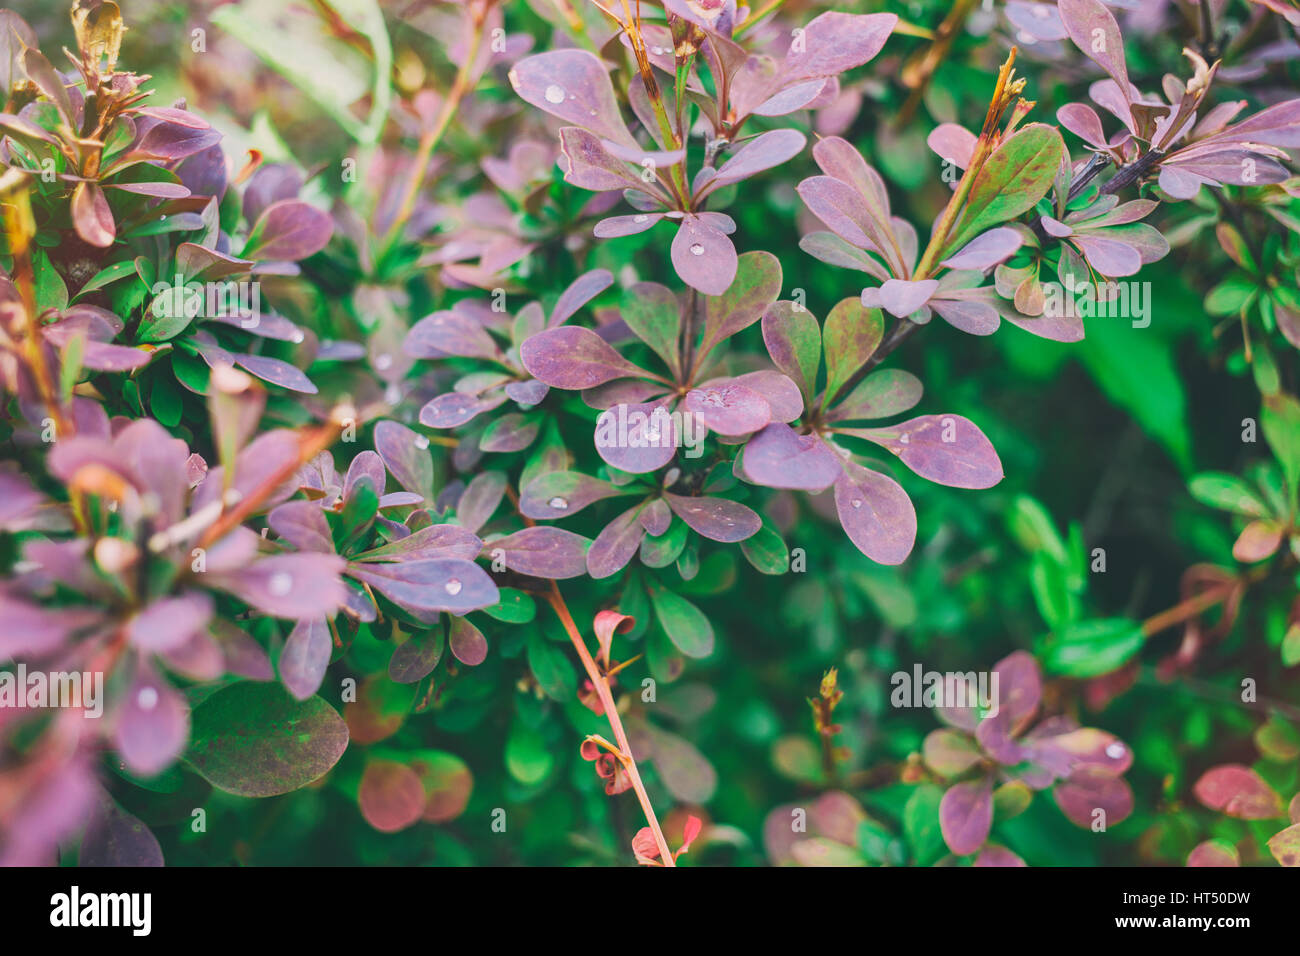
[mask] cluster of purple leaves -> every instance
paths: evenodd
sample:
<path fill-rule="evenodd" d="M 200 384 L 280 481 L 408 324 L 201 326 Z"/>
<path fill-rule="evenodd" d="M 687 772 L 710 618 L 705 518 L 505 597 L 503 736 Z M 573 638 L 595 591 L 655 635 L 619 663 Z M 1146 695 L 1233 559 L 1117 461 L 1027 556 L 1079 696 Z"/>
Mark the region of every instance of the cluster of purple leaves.
<path fill-rule="evenodd" d="M 623 118 L 607 69 L 597 56 L 580 50 L 556 50 L 529 57 L 514 65 L 509 78 L 522 99 L 569 124 L 560 129 L 561 161 L 567 183 L 598 192 L 621 192 L 637 212 L 608 218 L 597 224 L 594 233 L 601 238 L 638 234 L 665 219 L 677 222 L 670 257 L 681 281 L 707 295 L 722 295 L 731 285 L 737 270 L 737 252 L 728 235 L 736 229 L 730 216 L 704 209 L 710 195 L 791 159 L 804 149 L 805 135 L 793 129 L 772 130 L 741 140 L 740 129 L 751 116 L 777 117 L 830 102 L 838 90 L 837 75 L 870 61 L 881 49 L 897 21 L 897 16 L 824 13 L 812 20 L 782 54 L 750 52 L 728 36 L 730 18 L 723 16 L 723 4 L 707 19 L 686 3 L 668 4 L 669 12 L 685 19 L 703 34 L 700 52 L 711 73 L 715 92 L 711 97 L 692 69 L 679 89 L 711 122 L 713 129 L 703 165 L 687 177 L 686 130 L 680 127 L 681 105 L 668 103 L 668 113 L 679 118 L 674 142 L 668 144 L 641 76 L 629 81 L 629 100 L 642 131 L 654 141 L 653 147 L 641 145 Z M 650 62 L 666 77 L 677 76 L 676 45 L 668 25 L 642 25 Z M 713 165 L 718 153 L 735 148 L 720 166 Z"/>
<path fill-rule="evenodd" d="M 926 765 L 950 782 L 938 809 L 944 841 L 955 855 L 966 856 L 985 848 L 994 820 L 996 784 L 1023 785 L 1037 792 L 1051 787 L 1054 799 L 1066 817 L 1078 825 L 1090 827 L 1100 821 L 1108 827 L 1125 819 L 1133 810 L 1133 794 L 1123 775 L 1133 762 L 1132 749 L 1106 731 L 1080 727 L 1069 717 L 1055 716 L 1037 720 L 1042 696 L 1042 676 L 1037 662 L 1027 652 L 1015 652 L 997 663 L 992 672 L 997 675 L 998 707 L 992 716 L 985 715 L 976 703 L 965 707 L 941 706 L 937 712 L 948 728 L 932 731 L 925 739 L 923 750 Z M 1018 865 L 1012 853 L 1005 865 Z"/>

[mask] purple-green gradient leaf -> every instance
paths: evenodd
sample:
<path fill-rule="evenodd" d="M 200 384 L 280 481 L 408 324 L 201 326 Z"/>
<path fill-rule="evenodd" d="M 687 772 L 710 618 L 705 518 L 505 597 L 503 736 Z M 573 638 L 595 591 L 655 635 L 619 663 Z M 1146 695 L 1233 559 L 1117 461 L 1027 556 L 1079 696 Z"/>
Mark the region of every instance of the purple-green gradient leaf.
<path fill-rule="evenodd" d="M 337 712 L 319 696 L 297 702 L 275 683 L 241 682 L 225 687 L 204 700 L 194 711 L 193 742 L 186 759 L 198 773 L 220 790 L 242 796 L 265 797 L 287 793 L 310 784 L 328 772 L 341 757 L 349 741 L 347 726 Z"/>

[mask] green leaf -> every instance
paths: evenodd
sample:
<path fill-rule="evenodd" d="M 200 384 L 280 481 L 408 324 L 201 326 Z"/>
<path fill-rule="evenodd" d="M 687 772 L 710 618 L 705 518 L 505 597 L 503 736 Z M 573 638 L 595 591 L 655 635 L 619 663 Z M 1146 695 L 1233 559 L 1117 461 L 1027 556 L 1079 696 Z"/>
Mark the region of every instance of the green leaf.
<path fill-rule="evenodd" d="M 129 259 L 105 267 L 93 276 L 82 286 L 74 297 L 74 301 L 89 293 L 97 290 L 128 276 L 135 274 L 136 270 L 135 262 Z"/>
<path fill-rule="evenodd" d="M 154 377 L 150 392 L 150 409 L 156 419 L 166 427 L 174 427 L 180 422 L 183 409 L 183 396 L 174 379 L 161 373 Z"/>
<path fill-rule="evenodd" d="M 500 588 L 500 600 L 497 604 L 483 609 L 484 613 L 499 621 L 516 624 L 527 623 L 533 620 L 536 615 L 536 606 L 534 601 L 527 593 L 511 588 Z"/>
<path fill-rule="evenodd" d="M 1204 307 L 1207 313 L 1215 317 L 1238 315 L 1248 308 L 1258 294 L 1258 289 L 1254 279 L 1241 274 L 1234 274 L 1212 288 L 1205 298 Z"/>
<path fill-rule="evenodd" d="M 1069 677 L 1086 678 L 1109 673 L 1121 667 L 1139 651 L 1145 643 L 1146 637 L 1139 622 L 1125 618 L 1085 620 L 1064 628 L 1047 645 L 1043 663 L 1049 672 Z"/>
<path fill-rule="evenodd" d="M 640 548 L 640 557 L 643 564 L 648 567 L 655 568 L 665 567 L 677 560 L 685 547 L 689 532 L 688 526 L 674 515 L 669 527 L 662 536 L 645 535 Z"/>
<path fill-rule="evenodd" d="M 649 586 L 650 601 L 660 625 L 675 647 L 687 656 L 695 658 L 705 657 L 712 653 L 714 645 L 714 634 L 711 624 L 702 612 L 693 604 L 674 592 L 653 584 Z"/>
<path fill-rule="evenodd" d="M 242 681 L 217 691 L 193 709 L 191 745 L 185 760 L 214 786 L 229 793 L 257 797 L 273 796 L 299 789 L 320 778 L 335 765 L 348 745 L 348 728 L 338 713 L 319 696 L 299 703 L 277 683 Z"/>
<path fill-rule="evenodd" d="M 768 518 L 764 517 L 760 530 L 740 544 L 742 554 L 759 572 L 768 575 L 783 575 L 790 567 L 790 554 L 786 542 Z"/>
<path fill-rule="evenodd" d="M 943 256 L 961 248 L 985 230 L 1014 218 L 1031 209 L 1048 191 L 1061 164 L 1065 151 L 1064 143 L 1056 128 L 1043 124 L 1029 124 L 1014 134 L 996 149 L 976 176 L 958 227 L 948 242 Z"/>
<path fill-rule="evenodd" d="M 517 718 L 513 723 L 505 748 L 505 761 L 507 769 L 515 779 L 527 785 L 537 785 L 549 775 L 554 765 L 554 756 L 540 732 Z"/>
<path fill-rule="evenodd" d="M 572 665 L 561 649 L 547 640 L 539 633 L 534 633 L 529 637 L 527 650 L 529 666 L 543 691 L 554 700 L 562 703 L 571 699 L 577 690 L 577 681 Z"/>
<path fill-rule="evenodd" d="M 1261 425 L 1263 433 L 1278 460 L 1283 472 L 1287 497 L 1293 508 L 1296 502 L 1297 486 L 1300 482 L 1300 402 L 1283 392 L 1276 395 L 1267 396 L 1261 416 Z"/>
<path fill-rule="evenodd" d="M 1037 608 L 1050 629 L 1056 630 L 1069 623 L 1077 613 L 1077 603 L 1069 590 L 1066 566 L 1055 561 L 1046 553 L 1041 552 L 1033 556 L 1030 569 L 1030 586 Z"/>
<path fill-rule="evenodd" d="M 904 806 L 902 817 L 903 833 L 911 849 L 917 865 L 930 866 L 946 853 L 940 825 L 939 808 L 943 793 L 942 788 L 933 784 L 920 784 L 912 793 Z"/>
<path fill-rule="evenodd" d="M 1196 500 L 1210 507 L 1253 517 L 1265 517 L 1270 513 L 1266 504 L 1244 480 L 1228 473 L 1216 472 L 1205 472 L 1193 476 L 1188 483 L 1189 492 Z"/>
<path fill-rule="evenodd" d="M 864 307 L 858 297 L 843 299 L 833 307 L 825 322 L 823 336 L 827 367 L 827 380 L 826 393 L 828 403 L 833 401 L 839 391 L 868 360 L 883 338 L 884 322 L 880 309 Z"/>
<path fill-rule="evenodd" d="M 1008 514 L 1008 526 L 1012 534 L 1025 550 L 1031 554 L 1044 551 L 1056 563 L 1065 565 L 1068 560 L 1066 546 L 1057 529 L 1052 518 L 1044 506 L 1032 497 L 1022 494 L 1015 497 Z"/>

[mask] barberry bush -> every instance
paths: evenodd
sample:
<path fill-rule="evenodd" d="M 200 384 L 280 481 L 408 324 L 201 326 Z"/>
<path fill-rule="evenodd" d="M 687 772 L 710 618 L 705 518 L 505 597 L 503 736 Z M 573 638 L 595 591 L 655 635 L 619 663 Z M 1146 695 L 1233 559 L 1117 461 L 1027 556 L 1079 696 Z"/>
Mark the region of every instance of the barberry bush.
<path fill-rule="evenodd" d="M 1300 175 L 1300 9 L 1279 0 L 849 2 L 652 0 L 81 0 L 0 10 L 0 862 L 11 864 L 1196 865 L 1300 865 Z"/>

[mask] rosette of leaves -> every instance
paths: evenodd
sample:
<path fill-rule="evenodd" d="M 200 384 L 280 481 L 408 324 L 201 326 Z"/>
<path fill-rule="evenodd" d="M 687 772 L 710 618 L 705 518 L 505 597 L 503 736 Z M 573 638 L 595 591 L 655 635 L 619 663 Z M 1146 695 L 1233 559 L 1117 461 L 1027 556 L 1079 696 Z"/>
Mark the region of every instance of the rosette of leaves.
<path fill-rule="evenodd" d="M 389 618 L 396 608 L 416 632 L 396 648 L 389 673 L 400 682 L 419 681 L 435 668 L 445 645 L 443 613 L 455 617 L 450 627 L 452 652 L 466 664 L 480 664 L 487 647 L 481 633 L 463 618 L 466 613 L 496 604 L 501 596 L 490 576 L 475 561 L 484 544 L 473 532 L 456 524 L 436 523 L 428 510 L 415 508 L 432 488 L 432 463 L 419 435 L 395 422 L 377 423 L 375 444 L 385 452 L 361 451 L 351 462 L 345 476 L 338 475 L 330 453 L 322 453 L 298 473 L 299 489 L 307 496 L 280 504 L 267 516 L 270 529 L 302 553 L 334 554 L 343 559 L 347 588 L 342 610 L 358 623 L 376 622 L 380 603 Z M 280 659 L 280 678 L 294 696 L 305 700 L 317 691 L 332 656 L 333 644 L 325 618 L 301 622 L 289 637 Z M 387 470 L 421 491 L 386 492 Z M 384 515 L 403 510 L 404 522 Z"/>
<path fill-rule="evenodd" d="M 36 74 L 29 79 L 38 95 L 16 112 L 0 117 L 8 167 L 28 174 L 39 227 L 34 233 L 33 269 L 41 277 L 32 302 L 38 311 L 59 318 L 47 336 L 65 351 L 74 337 L 82 340 L 81 359 L 91 371 L 134 371 L 152 358 L 178 348 L 211 364 L 237 364 L 266 381 L 303 393 L 317 390 L 300 370 L 285 360 L 231 345 L 251 334 L 265 341 L 304 342 L 305 332 L 280 315 L 252 313 L 228 283 L 258 275 L 294 275 L 297 262 L 323 249 L 334 229 L 328 216 L 294 197 L 301 183 L 276 166 L 261 170 L 251 180 L 242 207 L 229 191 L 220 134 L 205 121 L 183 109 L 140 106 L 142 78 L 103 67 L 103 48 L 84 48 L 79 65 L 83 86 L 68 85 L 32 47 L 21 58 Z M 191 391 L 205 392 L 207 370 L 173 355 L 172 372 Z M 178 419 L 174 388 L 159 386 L 158 417 L 171 425 Z M 144 360 L 122 349 L 108 350 L 112 338 L 125 332 L 142 352 Z M 247 219 L 239 255 L 231 251 L 241 212 Z M 208 314 L 208 289 L 220 298 L 214 314 Z M 75 237 L 56 232 L 59 223 L 71 221 Z M 107 14 L 91 35 L 103 42 Z M 93 129 L 88 138 L 72 131 Z"/>
<path fill-rule="evenodd" d="M 1052 787 L 1054 800 L 1068 819 L 1080 826 L 1112 826 L 1126 818 L 1133 810 L 1133 793 L 1122 776 L 1132 763 L 1132 750 L 1114 735 L 1092 728 L 1081 728 L 1069 717 L 1055 716 L 1036 721 L 1042 697 L 1042 677 L 1037 662 L 1027 652 L 1017 651 L 997 663 L 992 672 L 997 675 L 997 702 L 991 714 L 984 714 L 976 703 L 965 707 L 939 706 L 938 715 L 948 728 L 932 731 L 925 739 L 923 753 L 926 765 L 948 783 L 939 806 L 939 819 L 945 844 L 956 856 L 970 856 L 985 847 L 996 818 L 1024 811 L 1034 792 Z"/>
<path fill-rule="evenodd" d="M 483 428 L 477 438 L 478 448 L 485 452 L 516 452 L 529 447 L 537 437 L 545 418 L 538 408 L 549 392 L 549 384 L 533 376 L 521 358 L 525 340 L 546 330 L 561 329 L 570 318 L 614 283 L 610 271 L 598 268 L 584 274 L 564 289 L 547 316 L 540 301 L 527 303 L 513 318 L 489 308 L 478 300 L 460 300 L 451 309 L 440 310 L 420 320 L 410 330 L 401 348 L 408 357 L 429 360 L 455 360 L 458 366 L 470 368 L 451 387 L 425 404 L 419 414 L 420 423 L 432 429 L 460 428 L 513 399 L 520 411 L 505 413 Z"/>
<path fill-rule="evenodd" d="M 666 286 L 641 282 L 630 289 L 620 311 L 628 329 L 661 360 L 668 374 L 651 371 L 629 361 L 592 329 L 576 326 L 548 329 L 528 337 L 519 348 L 523 365 L 538 381 L 555 388 L 578 391 L 589 406 L 603 410 L 595 425 L 595 442 L 598 453 L 610 466 L 629 474 L 645 474 L 667 466 L 675 459 L 684 442 L 699 446 L 711 432 L 728 444 L 740 444 L 770 423 L 793 421 L 802 409 L 797 387 L 788 377 L 773 370 L 760 370 L 733 376 L 710 377 L 714 364 L 722 359 L 727 341 L 754 323 L 778 297 L 783 276 L 777 259 L 767 252 L 751 252 L 739 257 L 736 277 L 724 294 L 682 303 Z M 678 434 L 678 420 L 693 430 L 690 435 Z"/>
<path fill-rule="evenodd" d="M 344 600 L 341 560 L 332 555 L 285 552 L 264 542 L 255 530 L 231 521 L 227 505 L 244 500 L 273 502 L 286 491 L 267 484 L 296 463 L 303 443 L 298 432 L 269 431 L 251 440 L 246 417 L 224 436 L 224 464 L 211 468 L 150 418 L 112 424 L 96 404 L 85 403 L 78 417 L 78 433 L 54 443 L 47 458 L 48 473 L 65 487 L 70 503 L 64 510 L 86 534 L 68 537 L 66 522 L 22 541 L 24 572 L 12 578 L 0 601 L 9 620 L 24 623 L 7 631 L 0 648 L 3 657 L 109 674 L 108 719 L 101 723 L 129 771 L 151 777 L 168 767 L 184 749 L 190 726 L 189 707 L 166 673 L 191 681 L 210 681 L 230 672 L 263 681 L 272 677 L 266 653 L 250 635 L 229 623 L 240 612 L 296 621 L 331 616 Z"/>
<path fill-rule="evenodd" d="M 796 383 L 806 411 L 796 424 L 771 423 L 748 442 L 735 467 L 738 477 L 759 485 L 817 493 L 833 488 L 836 512 L 847 535 L 864 554 L 882 564 L 901 564 L 911 551 L 916 536 L 916 515 L 909 496 L 895 480 L 882 472 L 876 459 L 856 459 L 844 440 L 860 439 L 889 451 L 920 476 L 954 487 L 989 488 L 1001 481 L 1003 470 L 995 449 L 975 423 L 957 415 L 928 415 L 877 428 L 855 427 L 852 422 L 893 417 L 914 407 L 922 399 L 922 383 L 909 372 L 891 369 L 873 371 L 872 357 L 884 336 L 884 320 L 880 310 L 867 308 L 857 299 L 845 299 L 835 306 L 822 326 L 808 310 L 789 301 L 776 302 L 762 318 L 763 338 L 774 364 Z M 816 389 L 825 352 L 824 388 Z"/>
<path fill-rule="evenodd" d="M 737 252 L 729 236 L 736 226 L 728 215 L 704 210 L 709 196 L 795 157 L 807 143 L 803 134 L 792 129 L 771 130 L 739 142 L 738 131 L 751 114 L 779 116 L 813 104 L 839 73 L 867 62 L 881 49 L 897 18 L 892 15 L 857 16 L 827 12 L 812 21 L 779 61 L 767 55 L 753 55 L 714 29 L 720 25 L 716 16 L 703 19 L 687 5 L 669 12 L 687 23 L 651 28 L 640 23 L 623 25 L 641 71 L 628 85 L 628 100 L 641 125 L 653 139 L 656 149 L 640 145 L 622 117 L 612 82 L 599 58 L 585 51 L 563 50 L 534 55 L 516 64 L 509 77 L 522 99 L 572 125 L 559 130 L 565 181 L 595 191 L 622 190 L 636 213 L 604 219 L 594 227 L 597 237 L 624 236 L 646 231 L 665 218 L 678 223 L 670 255 L 681 281 L 706 295 L 722 295 L 731 285 L 737 270 Z M 711 119 L 716 133 L 706 148 L 705 162 L 692 177 L 686 172 L 689 100 Z M 698 53 L 712 70 L 716 97 L 711 99 L 690 70 Z M 674 102 L 666 105 L 653 71 L 657 68 L 674 79 Z M 718 153 L 734 146 L 735 152 L 715 167 Z"/>
<path fill-rule="evenodd" d="M 832 136 L 819 141 L 812 152 L 824 174 L 801 181 L 797 189 L 806 205 L 831 231 L 810 233 L 799 240 L 802 250 L 829 264 L 863 271 L 881 283 L 862 291 L 862 303 L 917 324 L 927 323 L 935 312 L 959 330 L 978 335 L 991 335 L 1004 319 L 1039 336 L 1070 341 L 1073 333 L 1054 320 L 1035 319 L 1010 306 L 994 287 L 985 285 L 987 273 L 1014 255 L 1024 242 L 1021 231 L 1002 225 L 1031 210 L 1050 188 L 1065 150 L 1057 132 L 1044 124 L 1032 124 L 1005 136 L 976 173 L 949 234 L 931 239 L 943 244 L 935 265 L 918 272 L 918 236 L 912 225 L 892 214 L 884 180 L 846 140 Z M 961 127 L 948 123 L 931 133 L 930 145 L 943 158 L 963 170 L 969 167 L 977 138 Z"/>
<path fill-rule="evenodd" d="M 1042 215 L 1038 220 L 1038 231 L 1015 224 L 1025 242 L 1021 252 L 1009 261 L 998 265 L 994 272 L 997 294 L 1011 300 L 1018 312 L 1039 318 L 1040 327 L 1058 329 L 1061 341 L 1081 341 L 1085 330 L 1079 311 L 1050 307 L 1042 279 L 1043 267 L 1053 268 L 1065 294 L 1110 295 L 1109 281 L 1113 279 L 1137 274 L 1143 266 L 1161 260 L 1169 251 L 1169 243 L 1155 227 L 1140 221 L 1160 204 L 1152 200 L 1139 199 L 1121 203 L 1114 194 L 1098 195 L 1095 187 L 1067 203 L 1068 176 L 1057 183 L 1055 215 Z M 1047 253 L 1054 244 L 1059 252 L 1054 261 L 1047 259 Z"/>
<path fill-rule="evenodd" d="M 1109 75 L 1091 86 L 1090 99 L 1122 122 L 1124 129 L 1108 139 L 1097 112 L 1087 104 L 1069 103 L 1058 111 L 1058 120 L 1097 152 L 1127 170 L 1116 174 L 1116 190 L 1140 177 L 1157 172 L 1162 195 L 1175 200 L 1192 198 L 1204 184 L 1219 188 L 1225 185 L 1250 186 L 1284 182 L 1290 175 L 1283 163 L 1290 160 L 1285 148 L 1300 146 L 1300 98 L 1279 103 L 1232 124 L 1232 120 L 1244 107 L 1244 101 L 1224 103 L 1207 110 L 1201 110 L 1219 68 L 1192 51 L 1185 51 L 1194 66 L 1194 76 L 1185 83 L 1169 75 L 1161 85 L 1167 101 L 1140 93 L 1130 80 L 1120 29 L 1112 13 L 1098 0 L 1058 0 L 1063 26 L 1074 44 Z"/>
<path fill-rule="evenodd" d="M 75 69 L 75 80 L 59 72 L 42 52 L 30 27 L 12 11 L 5 11 L 5 110 L 0 116 L 0 128 L 5 134 L 4 164 L 29 176 L 43 202 L 63 206 L 77 236 L 85 246 L 71 264 L 84 271 L 120 235 L 138 234 L 147 218 L 148 199 L 174 200 L 188 196 L 190 190 L 165 169 L 215 145 L 221 137 L 207 122 L 183 109 L 142 105 L 149 92 L 141 87 L 148 77 L 116 69 L 124 26 L 116 4 L 108 3 L 93 16 L 73 16 L 77 45 L 77 55 L 69 54 Z M 116 211 L 108 199 L 111 194 L 121 202 Z"/>

